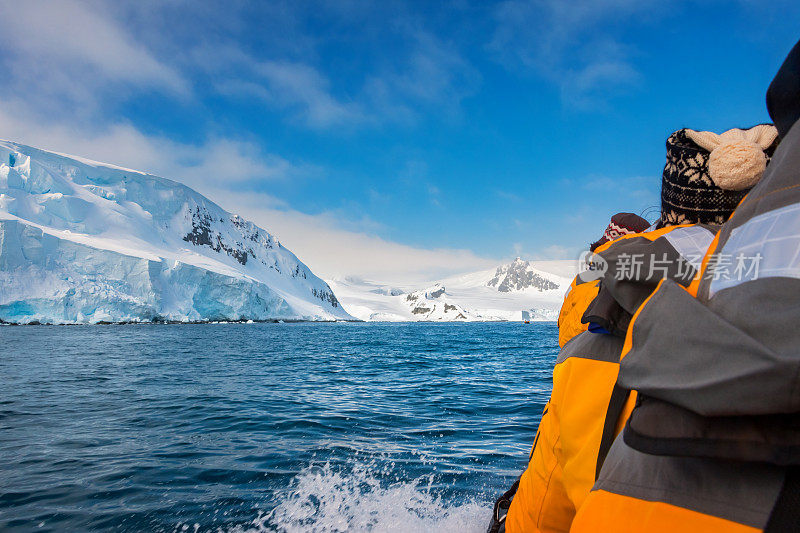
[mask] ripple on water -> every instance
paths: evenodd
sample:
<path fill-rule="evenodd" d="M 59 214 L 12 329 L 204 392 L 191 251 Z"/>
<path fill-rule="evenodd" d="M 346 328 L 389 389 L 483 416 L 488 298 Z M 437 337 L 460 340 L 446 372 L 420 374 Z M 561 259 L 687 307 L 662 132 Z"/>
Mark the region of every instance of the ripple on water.
<path fill-rule="evenodd" d="M 550 373 L 557 351 L 557 331 L 553 324 L 220 324 L 67 328 L 42 326 L 1 329 L 4 353 L 0 361 L 0 508 L 0 529 L 55 531 L 117 530 L 122 531 L 484 531 L 492 498 L 507 488 L 524 465 L 550 385 Z"/>

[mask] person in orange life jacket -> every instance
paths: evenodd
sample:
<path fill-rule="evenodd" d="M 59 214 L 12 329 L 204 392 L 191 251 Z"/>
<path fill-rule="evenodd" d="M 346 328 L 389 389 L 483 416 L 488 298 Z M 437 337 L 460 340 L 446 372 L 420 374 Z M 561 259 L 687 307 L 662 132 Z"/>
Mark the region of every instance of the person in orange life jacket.
<path fill-rule="evenodd" d="M 688 286 L 699 266 L 699 262 L 713 238 L 714 231 L 704 223 L 724 221 L 747 191 L 720 188 L 709 176 L 709 149 L 694 141 L 694 136 L 707 145 L 717 137 L 738 137 L 758 145 L 760 154 L 773 149 L 775 135 L 772 126 L 762 125 L 748 130 L 730 130 L 722 135 L 686 130 L 675 132 L 667 142 L 667 159 L 662 180 L 662 216 L 655 231 L 626 235 L 595 250 L 609 267 L 598 295 L 584 314 L 583 321 L 594 324 L 593 330 L 612 334 L 582 333 L 563 346 L 553 373 L 553 392 L 543 414 L 528 466 L 520 479 L 504 524 L 506 531 L 566 531 L 591 488 L 606 452 L 633 403 L 626 391 L 615 387 L 623 338 L 632 313 L 664 276 Z M 640 268 L 618 279 L 616 275 L 625 257 L 641 256 Z M 739 172 L 749 164 L 747 158 L 740 158 L 730 171 Z M 731 177 L 723 172 L 722 184 Z M 655 269 L 657 260 L 666 263 Z"/>
<path fill-rule="evenodd" d="M 563 347 L 572 338 L 587 330 L 587 324 L 582 323 L 581 319 L 588 306 L 597 294 L 599 287 L 599 281 L 595 279 L 584 280 L 580 276 L 576 276 L 566 292 L 557 323 L 559 332 L 559 346 Z M 592 251 L 622 236 L 640 232 L 648 228 L 650 224 L 647 220 L 633 213 L 617 213 L 611 217 L 611 220 L 600 238 L 589 246 Z M 504 524 L 500 522 L 498 513 L 506 495 L 500 499 L 495 507 L 495 518 L 490 526 L 489 531 L 498 531 Z M 506 494 L 510 497 L 516 489 L 517 483 Z"/>
<path fill-rule="evenodd" d="M 637 390 L 638 399 L 621 435 L 615 439 L 594 487 L 573 521 L 572 532 L 607 531 L 671 531 L 768 532 L 797 531 L 800 521 L 800 403 L 799 389 L 800 304 L 800 253 L 800 55 L 800 41 L 790 53 L 767 91 L 767 107 L 782 139 L 762 180 L 755 186 L 718 233 L 703 261 L 703 275 L 687 290 L 668 280 L 661 282 L 636 313 L 630 325 L 623 350 L 618 381 L 621 387 Z M 736 272 L 736 262 L 747 259 L 758 267 Z"/>
<path fill-rule="evenodd" d="M 599 280 L 585 280 L 580 276 L 576 276 L 570 285 L 565 295 L 558 318 L 559 346 L 563 347 L 570 339 L 587 330 L 588 324 L 582 323 L 581 318 L 591 302 L 596 296 L 599 288 Z M 651 225 L 647 220 L 633 213 L 616 213 L 611 219 L 601 238 L 590 245 L 590 251 L 594 251 L 605 244 L 625 235 L 642 232 Z"/>

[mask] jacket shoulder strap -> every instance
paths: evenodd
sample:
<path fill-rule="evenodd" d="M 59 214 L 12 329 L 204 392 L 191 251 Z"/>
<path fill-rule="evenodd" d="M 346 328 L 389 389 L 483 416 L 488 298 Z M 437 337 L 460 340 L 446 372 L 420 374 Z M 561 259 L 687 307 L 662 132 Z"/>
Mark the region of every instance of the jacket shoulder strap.
<path fill-rule="evenodd" d="M 615 438 L 615 431 L 618 420 L 625 406 L 631 391 L 623 387 L 616 383 L 613 388 L 606 415 L 598 454 L 596 469 L 595 480 L 598 478 L 605 459 Z"/>

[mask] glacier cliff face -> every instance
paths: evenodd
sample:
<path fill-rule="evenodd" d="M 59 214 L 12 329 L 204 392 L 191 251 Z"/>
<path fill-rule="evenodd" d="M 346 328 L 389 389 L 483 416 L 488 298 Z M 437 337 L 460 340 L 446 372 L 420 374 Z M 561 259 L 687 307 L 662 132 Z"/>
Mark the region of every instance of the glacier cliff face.
<path fill-rule="evenodd" d="M 172 321 L 292 319 L 319 320 L 351 319 L 327 284 L 265 230 L 228 212 L 190 188 L 170 180 L 131 170 L 0 140 L 0 321 L 20 323 L 91 323 L 103 321 Z"/>

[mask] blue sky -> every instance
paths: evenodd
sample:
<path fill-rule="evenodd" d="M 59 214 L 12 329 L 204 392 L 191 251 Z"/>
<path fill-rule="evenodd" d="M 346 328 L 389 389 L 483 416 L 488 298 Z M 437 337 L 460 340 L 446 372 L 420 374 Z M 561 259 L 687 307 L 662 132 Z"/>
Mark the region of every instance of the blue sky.
<path fill-rule="evenodd" d="M 454 2 L 291 1 L 287 2 L 87 2 L 4 2 L 0 34 L 0 137 L 150 171 L 191 185 L 230 210 L 248 216 L 274 233 L 313 268 L 325 276 L 426 277 L 487 267 L 509 258 L 575 258 L 584 244 L 598 237 L 613 212 L 642 210 L 657 205 L 666 136 L 679 127 L 720 130 L 768 121 L 763 94 L 784 56 L 799 37 L 800 4 L 790 1 L 747 1 L 667 2 L 650 0 Z"/>

